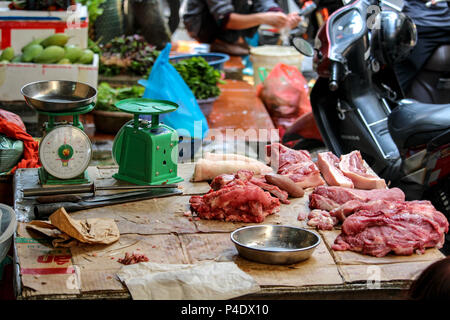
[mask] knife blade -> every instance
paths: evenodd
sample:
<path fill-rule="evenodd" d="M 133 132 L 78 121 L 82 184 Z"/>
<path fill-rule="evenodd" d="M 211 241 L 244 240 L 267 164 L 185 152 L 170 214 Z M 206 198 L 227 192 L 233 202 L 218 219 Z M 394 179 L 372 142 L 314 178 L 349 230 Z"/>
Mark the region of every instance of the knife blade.
<path fill-rule="evenodd" d="M 119 197 L 119 194 L 116 194 L 108 196 L 103 196 L 101 200 L 97 201 L 88 201 L 82 200 L 78 202 L 63 202 L 39 204 L 36 204 L 33 209 L 36 219 L 45 219 L 58 209 L 64 207 L 67 212 L 72 212 L 94 208 L 137 201 L 182 194 L 182 190 L 175 188 L 168 188 L 164 189 L 155 189 L 148 191 L 136 193 L 138 194 Z"/>

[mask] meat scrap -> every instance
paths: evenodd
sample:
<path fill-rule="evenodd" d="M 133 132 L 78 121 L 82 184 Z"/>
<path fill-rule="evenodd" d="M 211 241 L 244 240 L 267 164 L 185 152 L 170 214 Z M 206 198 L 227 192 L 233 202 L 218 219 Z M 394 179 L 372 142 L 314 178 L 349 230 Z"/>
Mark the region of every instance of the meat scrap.
<path fill-rule="evenodd" d="M 384 189 L 363 190 L 348 188 L 333 186 L 317 186 L 310 195 L 310 209 L 320 209 L 328 211 L 338 208 L 343 204 L 349 201 L 356 200 L 363 202 L 367 202 L 375 200 L 405 201 L 405 195 L 402 190 L 398 188 Z"/>
<path fill-rule="evenodd" d="M 342 155 L 339 164 L 339 168 L 345 176 L 351 179 L 355 187 L 355 188 L 368 190 L 373 189 L 386 189 L 386 184 L 385 180 L 378 177 L 374 171 L 370 167 L 363 159 L 359 151 L 354 151 L 346 155 Z"/>
<path fill-rule="evenodd" d="M 270 193 L 265 191 L 260 187 L 247 180 L 239 179 L 236 174 L 235 179 L 225 184 L 220 188 L 216 190 L 212 189 L 206 194 L 202 196 L 193 196 L 189 199 L 192 210 L 196 212 L 201 219 L 215 219 L 227 221 L 254 222 L 263 222 L 266 216 L 276 213 L 280 210 L 280 203 L 279 199 L 271 196 Z M 215 178 L 212 183 L 217 187 L 218 183 L 214 183 Z M 245 172 L 240 172 L 241 176 Z"/>
<path fill-rule="evenodd" d="M 149 260 L 149 258 L 144 254 L 134 253 L 134 252 L 130 254 L 131 253 L 126 252 L 124 258 L 119 258 L 117 261 L 122 264 L 126 265 L 135 264 L 141 262 L 148 262 Z"/>
<path fill-rule="evenodd" d="M 354 187 L 352 180 L 344 175 L 344 174 L 339 167 L 340 159 L 331 152 L 323 152 L 318 154 L 318 159 L 317 164 L 324 178 L 328 185 L 333 186 L 338 186 L 350 188 Z"/>
<path fill-rule="evenodd" d="M 304 150 L 294 150 L 282 145 L 279 143 L 273 143 L 273 144 L 266 146 L 267 163 L 279 174 L 287 176 L 302 188 L 314 187 L 316 186 L 325 184 L 325 181 L 321 177 L 319 169 L 312 160 L 308 151 Z"/>
<path fill-rule="evenodd" d="M 332 230 L 335 224 L 336 225 L 338 221 L 335 217 L 330 216 L 330 212 L 323 210 L 315 209 L 310 212 L 308 216 L 308 220 L 307 224 L 310 226 L 315 227 L 320 230 Z"/>
<path fill-rule="evenodd" d="M 384 205 L 380 202 L 373 206 L 358 210 L 346 218 L 342 226 L 342 232 L 335 241 L 331 249 L 340 251 L 349 250 L 378 257 L 384 256 L 391 252 L 398 255 L 410 255 L 414 253 L 424 253 L 425 249 L 433 247 L 441 248 L 445 240 L 445 235 L 448 231 L 449 224 L 446 218 L 441 212 L 437 211 L 429 201 L 384 201 Z"/>

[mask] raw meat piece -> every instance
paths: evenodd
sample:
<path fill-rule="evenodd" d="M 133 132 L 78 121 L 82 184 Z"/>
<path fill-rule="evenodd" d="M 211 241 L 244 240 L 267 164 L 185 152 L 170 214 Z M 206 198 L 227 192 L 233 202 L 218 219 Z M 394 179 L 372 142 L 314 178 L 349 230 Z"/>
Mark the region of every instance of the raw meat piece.
<path fill-rule="evenodd" d="M 342 233 L 336 238 L 335 242 L 332 246 L 333 250 L 349 250 L 378 257 L 382 257 L 392 251 L 398 255 L 410 255 L 415 252 L 420 253 L 424 253 L 425 249 L 433 247 L 441 248 L 445 240 L 445 234 L 448 230 L 449 225 L 447 219 L 441 212 L 437 211 L 429 201 L 385 201 L 384 205 L 380 203 L 373 207 L 359 210 L 346 218 L 342 226 Z"/>
<path fill-rule="evenodd" d="M 310 212 L 308 216 L 308 220 L 307 224 L 310 226 L 315 227 L 320 230 L 332 230 L 334 226 L 335 225 L 336 225 L 338 221 L 335 217 L 331 217 L 329 212 L 324 210 L 315 209 Z"/>
<path fill-rule="evenodd" d="M 201 219 L 215 219 L 229 221 L 254 222 L 263 222 L 266 216 L 279 211 L 280 207 L 280 203 L 279 199 L 272 197 L 269 192 L 265 192 L 264 190 L 248 181 L 243 181 L 239 179 L 235 179 L 216 191 L 212 189 L 203 196 L 191 196 L 190 201 L 191 207 L 198 215 Z"/>
<path fill-rule="evenodd" d="M 382 189 L 386 188 L 386 184 L 385 180 L 378 177 L 363 159 L 359 151 L 354 151 L 346 155 L 342 155 L 339 163 L 339 167 L 345 176 L 351 179 L 353 183 L 355 188 L 368 190 L 373 189 Z"/>
<path fill-rule="evenodd" d="M 264 176 L 267 182 L 278 187 L 283 190 L 287 192 L 289 196 L 296 198 L 300 198 L 304 196 L 304 190 L 294 182 L 288 177 L 278 174 L 267 174 Z"/>
<path fill-rule="evenodd" d="M 266 146 L 267 161 L 275 171 L 279 174 L 287 176 L 301 187 L 304 188 L 313 187 L 325 184 L 325 182 L 321 177 L 319 169 L 312 160 L 308 151 L 304 150 L 294 150 L 286 147 L 278 143 L 273 143 L 273 144 Z"/>
<path fill-rule="evenodd" d="M 395 201 L 377 200 L 367 202 L 363 202 L 359 200 L 351 200 L 334 209 L 330 211 L 330 215 L 337 218 L 339 221 L 343 222 L 347 216 L 348 216 L 359 210 L 366 210 L 377 211 L 386 209 L 387 211 L 390 207 L 395 206 Z"/>
<path fill-rule="evenodd" d="M 228 183 L 234 180 L 235 179 L 235 175 L 233 174 L 221 174 L 213 179 L 210 185 L 210 187 L 214 190 L 218 190 L 220 189 Z"/>
<path fill-rule="evenodd" d="M 325 152 L 321 153 L 318 153 L 318 159 L 317 164 L 324 178 L 328 185 L 333 186 L 340 186 L 349 188 L 353 188 L 354 185 L 351 179 L 345 176 L 339 167 L 340 159 L 331 152 Z"/>
<path fill-rule="evenodd" d="M 333 186 L 317 186 L 310 195 L 310 209 L 320 209 L 330 211 L 339 207 L 346 202 L 353 200 L 357 200 L 365 202 L 376 200 L 380 200 L 405 201 L 405 195 L 402 190 L 398 188 L 384 189 L 362 190 Z"/>
<path fill-rule="evenodd" d="M 271 184 L 267 184 L 265 179 L 263 178 L 250 178 L 249 182 L 258 186 L 264 190 L 269 192 L 273 195 L 277 197 L 281 202 L 282 203 L 286 204 L 290 204 L 290 202 L 288 199 L 288 194 L 286 191 L 282 190 L 276 186 Z"/>
<path fill-rule="evenodd" d="M 272 169 L 261 162 L 254 160 L 242 161 L 244 160 L 219 160 L 199 159 L 196 164 L 195 167 L 193 180 L 197 182 L 198 181 L 204 181 L 211 180 L 216 177 L 222 174 L 233 174 L 239 170 L 243 169 L 251 171 L 256 174 L 264 174 L 272 172 Z"/>
<path fill-rule="evenodd" d="M 255 178 L 253 172 L 246 170 L 240 170 L 234 175 L 223 174 L 214 178 L 211 183 L 211 188 L 214 190 L 218 190 L 232 181 L 236 179 L 239 179 L 243 181 L 247 181 L 253 184 L 258 186 L 264 190 L 269 192 L 273 195 L 280 199 L 281 203 L 289 204 L 290 202 L 288 199 L 288 193 L 280 189 L 276 186 L 271 184 L 266 183 L 265 178 Z"/>

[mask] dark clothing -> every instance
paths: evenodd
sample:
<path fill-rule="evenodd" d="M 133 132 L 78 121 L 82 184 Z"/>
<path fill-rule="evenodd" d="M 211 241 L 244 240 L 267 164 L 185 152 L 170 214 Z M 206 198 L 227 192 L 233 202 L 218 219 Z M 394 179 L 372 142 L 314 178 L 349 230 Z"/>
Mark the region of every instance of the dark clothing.
<path fill-rule="evenodd" d="M 430 7 L 426 7 L 425 2 L 421 0 L 404 0 L 404 6 L 402 11 L 410 17 L 411 17 L 414 22 L 417 26 L 425 26 L 438 28 L 443 27 L 450 27 L 450 10 L 449 3 L 447 2 L 436 3 Z"/>
<path fill-rule="evenodd" d="M 446 44 L 450 44 L 450 26 L 445 28 L 427 27 L 417 25 L 418 37 L 417 43 L 408 58 L 395 66 L 395 70 L 400 83 L 403 90 L 406 92 L 412 81 L 436 49 L 441 45 Z"/>
<path fill-rule="evenodd" d="M 266 12 L 271 10 L 282 11 L 274 0 L 188 0 L 186 8 L 186 13 L 182 16 L 189 35 L 200 42 L 207 43 L 211 43 L 217 39 L 230 43 L 236 43 L 240 37 L 252 37 L 257 30 L 257 27 L 241 30 L 228 30 L 224 28 L 228 21 L 230 13 L 247 14 Z"/>

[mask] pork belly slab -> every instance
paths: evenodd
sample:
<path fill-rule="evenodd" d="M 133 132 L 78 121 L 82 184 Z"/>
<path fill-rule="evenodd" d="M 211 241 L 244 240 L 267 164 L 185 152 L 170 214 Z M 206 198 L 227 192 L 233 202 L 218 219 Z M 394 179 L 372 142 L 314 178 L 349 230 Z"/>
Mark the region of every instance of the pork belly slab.
<path fill-rule="evenodd" d="M 275 143 L 266 146 L 267 163 L 279 174 L 287 176 L 302 188 L 306 188 L 313 187 L 325 184 L 325 182 L 322 178 L 319 169 L 312 160 L 308 151 L 304 150 L 293 150 L 279 143 Z"/>
<path fill-rule="evenodd" d="M 398 255 L 410 255 L 415 252 L 422 253 L 428 248 L 434 247 L 441 248 L 445 240 L 445 235 L 448 231 L 449 224 L 446 218 L 441 212 L 437 211 L 429 201 L 379 201 L 365 207 L 361 207 L 351 215 L 347 217 L 342 225 L 342 232 L 335 241 L 331 249 L 339 251 L 349 250 L 378 257 L 384 256 L 391 252 Z"/>
<path fill-rule="evenodd" d="M 338 186 L 350 188 L 355 187 L 351 179 L 345 176 L 339 167 L 340 159 L 331 152 L 321 152 L 323 153 L 318 153 L 318 157 L 317 164 L 324 178 L 328 185 L 333 186 Z"/>
<path fill-rule="evenodd" d="M 364 160 L 361 155 L 360 151 L 354 151 L 350 153 L 341 156 L 339 164 L 339 168 L 341 172 L 353 182 L 355 188 L 368 190 L 373 189 L 386 189 L 386 184 L 385 180 L 380 178 L 370 167 Z"/>

